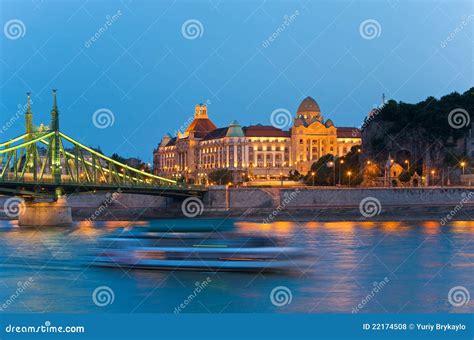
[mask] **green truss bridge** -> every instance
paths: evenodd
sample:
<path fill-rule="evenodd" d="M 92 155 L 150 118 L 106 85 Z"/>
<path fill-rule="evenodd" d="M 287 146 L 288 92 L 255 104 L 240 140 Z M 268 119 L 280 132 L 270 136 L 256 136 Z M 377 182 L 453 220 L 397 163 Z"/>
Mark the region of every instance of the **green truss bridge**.
<path fill-rule="evenodd" d="M 175 181 L 148 173 L 119 162 L 81 143 L 60 131 L 59 126 L 59 113 L 56 97 L 56 90 L 53 90 L 53 105 L 51 113 L 51 122 L 49 126 L 33 127 L 30 94 L 28 94 L 25 116 L 26 130 L 25 134 L 5 142 L 0 142 L 0 195 L 21 196 L 27 199 L 44 198 L 56 199 L 62 196 L 74 193 L 107 192 L 119 191 L 125 193 L 153 195 L 180 198 L 178 197 L 200 196 L 206 191 L 206 187 L 180 184 Z"/>

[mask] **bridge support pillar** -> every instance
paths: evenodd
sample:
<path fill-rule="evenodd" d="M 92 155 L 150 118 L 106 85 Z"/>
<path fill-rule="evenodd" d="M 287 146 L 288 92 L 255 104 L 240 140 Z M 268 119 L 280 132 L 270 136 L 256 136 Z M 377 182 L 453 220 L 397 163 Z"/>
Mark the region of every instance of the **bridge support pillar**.
<path fill-rule="evenodd" d="M 66 227 L 72 225 L 72 220 L 71 207 L 69 206 L 65 197 L 61 196 L 56 201 L 50 202 L 45 202 L 25 201 L 22 205 L 19 212 L 18 221 L 19 226 L 53 226 Z"/>

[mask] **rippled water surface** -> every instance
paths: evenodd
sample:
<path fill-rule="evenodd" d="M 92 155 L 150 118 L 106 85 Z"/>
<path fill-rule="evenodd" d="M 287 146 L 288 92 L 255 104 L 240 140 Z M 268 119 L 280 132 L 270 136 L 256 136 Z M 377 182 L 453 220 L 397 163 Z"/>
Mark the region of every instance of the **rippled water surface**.
<path fill-rule="evenodd" d="M 90 266 L 89 257 L 96 252 L 98 238 L 119 228 L 129 226 L 129 222 L 106 222 L 91 226 L 80 224 L 70 229 L 47 228 L 39 229 L 23 229 L 8 221 L 0 221 L 0 303 L 3 310 L 10 312 L 172 312 L 194 292 L 196 284 L 209 278 L 210 283 L 188 302 L 182 312 L 351 312 L 362 302 L 361 312 L 430 312 L 474 312 L 474 301 L 459 307 L 452 306 L 448 301 L 448 292 L 455 286 L 464 286 L 474 299 L 474 222 L 455 222 L 448 226 L 439 226 L 439 222 L 417 222 L 408 224 L 397 222 L 334 222 L 328 223 L 306 222 L 280 222 L 270 225 L 263 225 L 247 222 L 236 222 L 237 228 L 253 233 L 257 232 L 287 238 L 289 243 L 301 247 L 309 259 L 298 271 L 288 274 L 179 272 L 101 268 Z M 113 303 L 102 308 L 92 302 L 92 293 L 98 286 L 109 286 L 114 293 Z M 279 307 L 271 303 L 270 292 L 277 286 L 287 287 L 291 295 L 289 303 Z M 164 221 L 134 222 L 136 228 L 163 223 Z M 172 223 L 192 223 L 192 220 L 177 220 Z M 379 283 L 375 293 L 373 285 Z M 31 284 L 24 285 L 31 277 Z M 367 300 L 368 293 L 374 295 Z"/>

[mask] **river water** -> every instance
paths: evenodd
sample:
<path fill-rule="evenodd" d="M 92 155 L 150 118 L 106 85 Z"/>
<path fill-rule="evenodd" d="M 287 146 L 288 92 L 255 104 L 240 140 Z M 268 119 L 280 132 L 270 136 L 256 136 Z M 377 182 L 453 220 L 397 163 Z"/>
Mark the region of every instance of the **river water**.
<path fill-rule="evenodd" d="M 310 312 L 314 313 L 339 312 L 345 313 L 474 312 L 474 307 L 474 221 L 461 221 L 442 226 L 433 221 L 404 223 L 400 222 L 279 222 L 269 225 L 264 225 L 241 221 L 234 223 L 238 229 L 250 233 L 260 233 L 286 238 L 289 244 L 300 246 L 308 258 L 298 270 L 282 274 L 179 272 L 101 268 L 90 265 L 90 258 L 97 250 L 97 242 L 100 237 L 122 227 L 144 228 L 149 225 L 159 225 L 163 220 L 134 222 L 102 222 L 95 224 L 78 223 L 71 229 L 47 228 L 19 228 L 14 222 L 0 221 L 0 309 L 6 312 L 121 312 L 125 313 L 182 312 L 226 313 L 235 312 Z M 448 294 L 451 289 L 459 286 L 464 287 L 473 298 L 457 307 L 449 302 Z M 105 306 L 95 304 L 92 297 L 94 290 L 105 285 L 113 295 Z M 271 292 L 275 289 L 283 289 L 283 303 L 272 303 Z M 204 281 L 209 282 L 197 292 L 195 288 Z M 192 223 L 191 220 L 176 220 L 172 223 Z"/>

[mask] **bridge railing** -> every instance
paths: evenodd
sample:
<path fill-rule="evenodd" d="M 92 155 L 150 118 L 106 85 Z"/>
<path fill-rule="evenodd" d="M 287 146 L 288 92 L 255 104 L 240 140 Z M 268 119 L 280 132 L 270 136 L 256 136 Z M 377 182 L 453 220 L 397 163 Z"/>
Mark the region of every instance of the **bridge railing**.
<path fill-rule="evenodd" d="M 203 185 L 172 184 L 167 182 L 161 183 L 117 183 L 97 182 L 84 180 L 79 182 L 72 179 L 63 178 L 59 184 L 52 179 L 54 178 L 43 178 L 40 180 L 35 180 L 24 177 L 17 177 L 10 175 L 8 176 L 0 177 L 0 183 L 18 184 L 19 185 L 23 184 L 42 185 L 55 185 L 57 186 L 66 185 L 111 188 L 128 188 L 132 189 L 136 188 L 151 189 L 161 189 L 184 190 L 196 190 L 201 191 L 207 188 Z"/>

